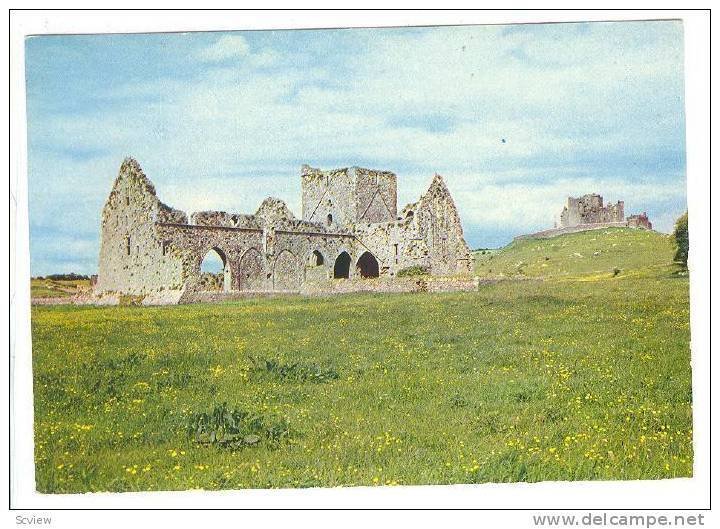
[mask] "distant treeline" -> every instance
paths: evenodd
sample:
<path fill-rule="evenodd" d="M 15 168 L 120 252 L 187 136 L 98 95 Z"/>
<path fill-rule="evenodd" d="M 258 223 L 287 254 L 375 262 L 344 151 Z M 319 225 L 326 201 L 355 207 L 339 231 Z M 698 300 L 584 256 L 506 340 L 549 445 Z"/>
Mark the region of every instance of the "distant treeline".
<path fill-rule="evenodd" d="M 88 280 L 91 278 L 87 275 L 83 275 L 72 273 L 67 274 L 53 274 L 45 276 L 39 276 L 35 279 L 47 279 L 55 281 L 68 280 Z"/>

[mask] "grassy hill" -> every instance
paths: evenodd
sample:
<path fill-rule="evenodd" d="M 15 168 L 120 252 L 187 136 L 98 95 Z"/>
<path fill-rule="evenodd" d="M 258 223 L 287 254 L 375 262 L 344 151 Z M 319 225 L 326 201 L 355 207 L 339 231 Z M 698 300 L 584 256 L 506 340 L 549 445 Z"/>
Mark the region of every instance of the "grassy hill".
<path fill-rule="evenodd" d="M 479 276 L 491 278 L 500 277 L 555 278 L 592 279 L 597 278 L 654 276 L 658 273 L 675 271 L 676 267 L 673 263 L 674 247 L 671 236 L 656 232 L 624 228 L 608 228 L 564 235 L 549 239 L 531 239 L 515 241 L 495 253 L 475 252 L 475 271 Z"/>

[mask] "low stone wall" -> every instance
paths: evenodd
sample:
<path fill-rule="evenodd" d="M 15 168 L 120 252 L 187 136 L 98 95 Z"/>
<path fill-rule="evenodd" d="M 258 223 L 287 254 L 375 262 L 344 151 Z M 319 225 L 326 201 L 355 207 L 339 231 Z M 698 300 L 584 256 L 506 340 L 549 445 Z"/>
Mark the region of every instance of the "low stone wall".
<path fill-rule="evenodd" d="M 199 303 L 211 303 L 246 299 L 256 297 L 268 297 L 290 295 L 319 296 L 365 292 L 374 293 L 452 292 L 477 291 L 480 285 L 493 284 L 502 280 L 498 279 L 481 279 L 477 277 L 442 277 L 422 276 L 420 277 L 327 280 L 320 282 L 304 284 L 300 290 L 249 290 L 224 292 L 218 291 L 187 291 L 171 290 L 149 294 L 138 298 L 134 304 L 151 305 L 169 305 Z M 116 305 L 122 303 L 118 295 L 105 295 L 101 297 L 94 296 L 53 298 L 32 298 L 32 304 L 40 305 L 69 304 Z"/>
<path fill-rule="evenodd" d="M 473 291 L 477 290 L 480 282 L 478 278 L 474 277 L 407 277 L 403 278 L 383 278 L 367 279 L 333 280 L 321 283 L 303 285 L 301 293 L 307 295 L 323 295 L 362 292 L 386 293 L 421 292 L 446 292 Z"/>
<path fill-rule="evenodd" d="M 256 290 L 221 292 L 200 291 L 184 293 L 178 303 L 209 303 L 225 301 L 239 300 L 254 297 L 267 297 L 287 295 L 319 296 L 365 292 L 374 293 L 448 292 L 476 291 L 481 283 L 491 283 L 496 281 L 481 280 L 476 277 L 461 278 L 457 277 L 409 277 L 401 278 L 350 279 L 332 280 L 304 284 L 300 290 Z"/>
<path fill-rule="evenodd" d="M 226 301 L 231 301 L 257 297 L 266 297 L 279 296 L 291 294 L 299 295 L 298 291 L 257 290 L 256 290 L 245 290 L 241 291 L 231 291 L 227 292 L 217 291 L 204 291 L 188 292 L 184 293 L 176 303 L 179 304 L 202 303 L 212 303 Z"/>
<path fill-rule="evenodd" d="M 119 300 L 118 296 L 111 295 L 107 295 L 100 297 L 92 295 L 77 295 L 79 296 L 59 297 L 31 297 L 31 305 L 107 305 L 115 305 L 119 304 Z"/>
<path fill-rule="evenodd" d="M 142 300 L 142 305 L 163 305 L 176 304 L 180 303 L 185 291 L 177 289 L 173 289 L 171 290 L 165 290 L 148 294 Z"/>
<path fill-rule="evenodd" d="M 31 305 L 51 305 L 72 304 L 74 303 L 72 298 L 68 297 L 31 297 Z"/>
<path fill-rule="evenodd" d="M 617 227 L 628 227 L 628 223 L 626 221 L 622 222 L 611 222 L 603 223 L 581 224 L 575 226 L 551 229 L 524 235 L 516 236 L 513 240 L 538 239 L 543 239 L 555 237 L 561 235 L 591 230 L 602 229 Z"/>

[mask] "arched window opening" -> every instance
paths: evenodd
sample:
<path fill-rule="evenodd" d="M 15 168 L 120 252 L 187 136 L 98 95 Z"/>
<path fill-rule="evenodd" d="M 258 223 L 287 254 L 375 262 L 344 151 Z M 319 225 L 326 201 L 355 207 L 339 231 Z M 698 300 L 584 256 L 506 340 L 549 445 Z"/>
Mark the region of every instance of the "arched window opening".
<path fill-rule="evenodd" d="M 317 250 L 314 250 L 310 257 L 310 263 L 309 261 L 310 266 L 322 266 L 324 263 L 324 258 L 322 254 Z"/>
<path fill-rule="evenodd" d="M 358 260 L 356 267 L 359 274 L 362 278 L 374 278 L 379 277 L 379 264 L 375 257 L 369 252 L 364 252 Z"/>
<path fill-rule="evenodd" d="M 329 227 L 331 225 L 333 221 L 333 217 L 332 214 L 328 214 L 327 216 L 326 223 Z"/>
<path fill-rule="evenodd" d="M 333 278 L 341 278 L 345 279 L 349 278 L 350 263 L 351 261 L 350 255 L 346 252 L 342 252 L 337 258 L 334 265 L 334 271 Z"/>
<path fill-rule="evenodd" d="M 201 290 L 210 291 L 229 291 L 231 286 L 231 277 L 230 268 L 223 252 L 217 248 L 213 248 L 206 254 L 201 263 L 200 270 L 200 284 Z"/>

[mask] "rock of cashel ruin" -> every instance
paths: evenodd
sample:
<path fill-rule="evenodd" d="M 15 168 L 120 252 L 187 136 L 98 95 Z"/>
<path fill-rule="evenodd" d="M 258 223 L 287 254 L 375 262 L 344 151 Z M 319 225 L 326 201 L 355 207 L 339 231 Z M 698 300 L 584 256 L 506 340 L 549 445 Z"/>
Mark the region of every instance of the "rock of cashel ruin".
<path fill-rule="evenodd" d="M 548 238 L 568 233 L 613 227 L 626 227 L 651 230 L 653 226 L 646 213 L 632 215 L 626 218 L 624 211 L 625 205 L 624 201 L 619 201 L 605 205 L 602 195 L 593 193 L 584 195 L 580 197 L 568 197 L 567 202 L 560 214 L 560 221 L 554 228 L 527 235 L 516 236 L 515 239 L 536 238 Z"/>
<path fill-rule="evenodd" d="M 587 194 L 578 198 L 568 197 L 567 204 L 563 209 L 560 215 L 560 228 L 572 227 L 584 224 L 592 224 L 624 222 L 624 201 L 619 201 L 615 204 L 603 205 L 603 197 L 598 194 Z"/>
<path fill-rule="evenodd" d="M 464 289 L 476 287 L 471 278 L 472 260 L 455 204 L 442 177 L 436 174 L 426 193 L 417 201 L 397 212 L 397 178 L 394 173 L 354 167 L 324 171 L 306 165 L 302 167 L 302 218 L 296 218 L 282 200 L 271 197 L 264 200 L 253 215 L 204 210 L 188 215 L 161 202 L 154 187 L 135 159 L 127 158 L 123 163 L 102 211 L 101 245 L 95 293 L 100 296 L 111 295 L 144 296 L 150 302 L 169 303 L 226 298 L 234 293 L 253 292 L 325 292 L 352 291 L 351 287 L 338 288 L 338 279 L 359 285 L 356 290 L 374 290 L 367 285 L 378 285 L 377 291 L 392 291 L 394 282 L 403 283 L 396 275 L 402 270 L 417 267 L 438 278 L 438 284 L 430 288 Z M 202 279 L 201 266 L 206 254 L 216 251 L 222 261 L 222 291 L 209 295 Z M 375 284 L 365 280 L 378 278 Z"/>

